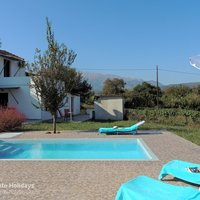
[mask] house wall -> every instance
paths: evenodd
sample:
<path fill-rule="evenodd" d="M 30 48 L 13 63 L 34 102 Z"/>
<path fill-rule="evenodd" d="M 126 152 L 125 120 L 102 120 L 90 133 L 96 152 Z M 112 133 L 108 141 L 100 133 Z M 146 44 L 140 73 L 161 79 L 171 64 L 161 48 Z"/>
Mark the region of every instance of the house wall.
<path fill-rule="evenodd" d="M 72 105 L 73 105 L 73 115 L 77 115 L 80 114 L 80 96 L 77 96 L 73 95 L 72 97 L 73 99 L 72 100 L 74 101 Z"/>
<path fill-rule="evenodd" d="M 26 77 L 25 74 L 25 68 L 20 68 L 18 67 L 19 61 L 11 60 L 10 61 L 10 77 L 4 77 L 4 69 L 3 71 L 4 63 L 4 58 L 0 56 L 0 73 L 1 71 L 0 78 L 0 86 L 5 87 L 17 87 L 13 89 L 0 89 L 0 93 L 8 93 L 8 106 L 10 107 L 14 107 L 19 111 L 25 114 L 26 118 L 29 119 L 41 119 L 41 109 L 34 106 L 35 104 L 36 106 L 37 102 L 29 86 L 30 84 L 30 77 Z"/>
<path fill-rule="evenodd" d="M 19 68 L 18 65 L 19 61 L 11 60 L 10 61 L 10 75 L 12 78 L 15 74 L 16 77 L 21 76 L 25 76 L 25 68 Z M 4 69 L 3 71 L 4 63 L 4 58 L 2 57 L 0 57 L 0 71 L 1 75 L 0 73 L 0 78 L 3 77 L 4 77 Z M 8 60 L 7 58 L 6 60 Z"/>
<path fill-rule="evenodd" d="M 50 112 L 46 111 L 41 111 L 41 120 L 47 120 L 52 119 L 52 116 Z"/>
<path fill-rule="evenodd" d="M 67 94 L 67 98 L 65 100 L 66 103 L 65 106 L 60 109 L 61 112 L 64 113 L 65 113 L 65 110 L 68 110 L 69 113 L 71 111 L 72 113 L 72 115 L 76 115 L 80 114 L 80 96 L 73 95 L 69 94 Z M 67 102 L 66 100 L 67 99 Z M 71 109 L 70 108 L 71 106 Z"/>
<path fill-rule="evenodd" d="M 0 78 L 0 86 L 4 86 L 9 87 L 13 86 L 14 87 L 18 87 L 20 88 L 12 89 L 2 89 L 1 88 L 0 93 L 8 93 L 8 106 L 10 107 L 14 107 L 21 112 L 24 113 L 27 119 L 41 119 L 41 109 L 35 107 L 34 105 L 38 103 L 37 102 L 31 95 L 31 91 L 29 87 L 30 81 L 30 77 L 3 77 L 5 78 Z"/>
<path fill-rule="evenodd" d="M 34 88 L 30 88 L 31 78 L 26 76 L 25 75 L 25 68 L 21 68 L 19 70 L 18 66 L 19 61 L 10 60 L 10 77 L 4 77 L 4 72 L 3 68 L 4 62 L 4 58 L 0 56 L 0 87 L 14 87 L 16 88 L 8 89 L 0 89 L 0 93 L 8 93 L 8 106 L 17 108 L 20 112 L 24 113 L 27 119 L 31 119 L 44 120 L 51 119 L 52 117 L 50 113 L 46 111 L 42 111 L 38 102 L 38 100 L 36 96 Z M 73 96 L 73 114 L 75 115 L 80 114 L 80 97 L 78 96 Z M 69 94 L 67 99 L 68 99 L 64 107 L 60 109 L 62 114 L 64 115 L 66 109 L 70 110 L 70 105 L 69 100 L 71 95 Z M 59 113 L 58 112 L 58 117 L 60 117 Z M 17 72 L 18 68 L 19 71 Z"/>
<path fill-rule="evenodd" d="M 124 112 L 124 107 L 123 98 L 119 97 L 101 97 L 96 101 L 95 101 L 94 105 L 95 115 L 95 119 L 100 120 L 123 120 Z"/>

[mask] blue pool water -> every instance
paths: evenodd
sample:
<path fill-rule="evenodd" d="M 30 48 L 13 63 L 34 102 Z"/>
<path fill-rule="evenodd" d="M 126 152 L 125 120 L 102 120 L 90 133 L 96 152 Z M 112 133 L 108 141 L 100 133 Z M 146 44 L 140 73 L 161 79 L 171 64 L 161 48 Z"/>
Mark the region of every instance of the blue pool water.
<path fill-rule="evenodd" d="M 155 155 L 148 148 L 141 139 L 129 138 L 131 139 L 52 139 L 30 140 L 0 140 L 0 159 L 38 159 L 77 160 L 155 160 Z"/>

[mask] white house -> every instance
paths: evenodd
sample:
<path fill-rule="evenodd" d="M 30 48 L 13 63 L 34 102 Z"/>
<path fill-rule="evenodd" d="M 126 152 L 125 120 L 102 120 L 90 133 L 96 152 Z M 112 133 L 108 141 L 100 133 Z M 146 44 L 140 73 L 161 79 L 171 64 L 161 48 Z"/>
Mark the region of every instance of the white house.
<path fill-rule="evenodd" d="M 12 107 L 16 108 L 20 112 L 24 113 L 27 119 L 35 119 L 42 120 L 51 119 L 50 113 L 46 111 L 43 111 L 35 106 L 38 104 L 37 99 L 34 93 L 34 90 L 29 87 L 30 86 L 31 78 L 26 74 L 24 64 L 25 63 L 24 59 L 20 57 L 8 52 L 4 50 L 0 50 L 0 106 Z M 80 96 L 74 95 L 69 94 L 66 98 L 67 98 L 66 105 L 62 108 L 58 114 L 64 115 L 69 112 L 70 112 L 74 115 L 80 114 Z"/>

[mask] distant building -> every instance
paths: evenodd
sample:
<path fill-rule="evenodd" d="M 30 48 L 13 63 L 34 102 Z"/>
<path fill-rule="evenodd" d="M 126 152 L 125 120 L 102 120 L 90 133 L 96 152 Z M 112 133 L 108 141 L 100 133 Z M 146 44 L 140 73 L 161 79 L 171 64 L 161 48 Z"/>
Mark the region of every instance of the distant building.
<path fill-rule="evenodd" d="M 20 111 L 20 112 L 24 113 L 27 119 L 37 119 L 42 120 L 51 119 L 51 115 L 49 112 L 41 110 L 39 107 L 38 102 L 33 89 L 30 88 L 31 77 L 27 76 L 26 74 L 24 65 L 25 61 L 24 59 L 20 57 L 8 52 L 4 50 L 0 50 L 0 106 L 13 107 Z M 75 115 L 80 114 L 80 96 L 69 94 L 67 96 L 67 101 L 66 106 L 62 108 L 58 114 L 63 115 L 68 114 L 66 113 L 71 112 Z"/>
<path fill-rule="evenodd" d="M 124 114 L 124 101 L 123 97 L 117 96 L 102 96 L 98 97 L 94 104 L 94 109 L 95 117 L 93 117 L 97 120 L 123 120 Z"/>

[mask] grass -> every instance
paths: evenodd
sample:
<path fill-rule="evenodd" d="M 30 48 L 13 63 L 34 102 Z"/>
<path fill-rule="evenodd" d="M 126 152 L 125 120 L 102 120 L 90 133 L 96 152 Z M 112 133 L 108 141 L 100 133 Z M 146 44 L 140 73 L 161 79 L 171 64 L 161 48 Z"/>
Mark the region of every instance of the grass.
<path fill-rule="evenodd" d="M 200 126 L 176 126 L 157 123 L 147 123 L 147 122 L 143 125 L 142 125 L 140 129 L 147 130 L 152 130 L 150 129 L 158 130 L 165 129 L 174 133 L 196 144 L 200 146 L 200 133 L 199 135 Z M 85 122 L 67 122 L 57 123 L 57 129 L 58 131 L 67 130 L 79 130 L 96 131 L 101 127 L 107 127 L 120 126 L 122 127 L 129 126 L 135 123 L 136 122 L 130 121 L 114 121 L 116 122 L 110 121 L 101 122 L 91 121 L 87 121 Z M 23 131 L 48 131 L 52 130 L 52 124 L 50 123 L 38 123 L 34 124 L 27 124 L 23 126 Z"/>

